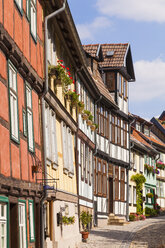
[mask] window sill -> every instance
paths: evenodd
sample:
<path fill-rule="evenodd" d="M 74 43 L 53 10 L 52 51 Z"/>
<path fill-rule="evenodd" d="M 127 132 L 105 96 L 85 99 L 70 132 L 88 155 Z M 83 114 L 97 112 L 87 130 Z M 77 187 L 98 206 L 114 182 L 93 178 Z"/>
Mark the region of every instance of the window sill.
<path fill-rule="evenodd" d="M 63 173 L 66 175 L 68 175 L 68 169 L 67 168 L 63 168 Z"/>
<path fill-rule="evenodd" d="M 68 176 L 71 178 L 75 177 L 74 176 L 74 174 L 72 172 L 68 172 Z"/>

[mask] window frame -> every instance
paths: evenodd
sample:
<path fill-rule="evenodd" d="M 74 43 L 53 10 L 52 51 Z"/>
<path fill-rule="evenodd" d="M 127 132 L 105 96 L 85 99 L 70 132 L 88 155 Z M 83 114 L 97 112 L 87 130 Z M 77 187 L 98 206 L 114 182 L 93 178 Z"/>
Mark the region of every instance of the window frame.
<path fill-rule="evenodd" d="M 18 96 L 17 79 L 17 70 L 11 62 L 12 61 L 8 60 L 8 87 L 9 101 L 9 105 L 10 121 L 10 138 L 15 142 L 18 144 L 20 144 L 20 140 L 19 127 L 19 117 L 18 100 Z M 11 94 L 14 99 L 15 96 L 16 106 L 16 112 L 13 121 L 12 119 L 12 115 L 11 100 Z M 11 71 L 15 73 L 15 89 L 14 89 L 10 86 L 11 82 L 10 75 L 10 68 L 11 70 Z M 12 132 L 16 132 L 12 130 L 13 123 L 12 122 L 16 120 L 17 120 L 17 134 L 16 134 Z M 13 105 L 12 105 L 13 108 L 15 106 Z"/>
<path fill-rule="evenodd" d="M 23 13 L 23 0 L 20 0 L 20 4 L 21 3 L 19 6 L 19 0 L 14 0 L 15 3 L 22 17 Z"/>
<path fill-rule="evenodd" d="M 125 201 L 125 172 L 124 168 L 121 168 L 120 171 L 120 199 L 121 201 Z M 124 178 L 122 178 L 122 173 L 124 173 Z"/>
<path fill-rule="evenodd" d="M 35 152 L 35 147 L 34 132 L 34 128 L 33 113 L 32 95 L 32 89 L 30 85 L 29 86 L 28 82 L 25 81 L 25 86 L 26 102 L 26 114 L 27 118 L 26 116 L 27 122 L 27 129 L 28 145 L 28 150 L 33 153 Z M 30 91 L 31 102 L 31 106 L 28 106 L 28 102 L 27 87 Z M 28 120 L 28 112 L 31 116 L 31 125 L 32 130 L 31 131 L 29 127 Z M 30 140 L 29 131 L 30 130 L 32 137 L 32 140 Z M 33 145 L 32 146 L 31 148 L 30 145 L 30 141 L 31 141 Z"/>
<path fill-rule="evenodd" d="M 81 171 L 81 179 L 83 182 L 84 178 L 84 144 L 81 139 L 80 144 L 80 157 Z"/>
<path fill-rule="evenodd" d="M 102 196 L 106 197 L 107 195 L 107 165 L 106 161 L 102 161 Z M 104 170 L 104 165 L 105 167 L 105 173 Z M 104 182 L 105 180 L 105 184 L 104 186 Z M 105 192 L 103 191 L 105 190 Z M 105 186 L 105 189 L 104 188 Z"/>
<path fill-rule="evenodd" d="M 99 196 L 102 196 L 102 163 L 101 159 L 98 159 L 97 162 L 97 177 L 98 181 L 97 192 Z"/>
<path fill-rule="evenodd" d="M 115 122 L 116 118 L 114 114 L 112 114 L 111 117 L 111 141 L 114 145 L 115 143 L 115 133 L 116 135 L 115 127 L 116 123 Z M 112 118 L 114 118 L 114 122 L 112 122 Z"/>
<path fill-rule="evenodd" d="M 30 32 L 32 37 L 36 44 L 37 42 L 37 5 L 36 0 L 28 0 L 30 1 L 29 6 L 30 21 Z M 34 33 L 32 30 L 32 19 L 31 12 L 31 8 L 33 8 L 34 6 L 35 12 L 35 23 L 36 27 L 35 34 Z"/>
<path fill-rule="evenodd" d="M 20 205 L 24 205 L 25 209 L 25 217 L 24 215 L 25 219 L 25 225 L 24 223 L 25 227 L 26 230 L 25 231 L 25 236 L 26 242 L 25 240 L 26 248 L 28 248 L 28 244 L 27 229 L 27 211 L 26 200 L 19 199 L 18 202 L 18 219 L 19 223 L 18 221 L 19 233 L 19 245 L 20 245 L 20 216 L 19 209 L 20 211 L 19 207 Z M 23 247 L 19 246 L 20 248 L 25 248 Z"/>
<path fill-rule="evenodd" d="M 9 248 L 9 242 L 10 244 L 9 239 L 9 201 L 8 197 L 2 196 L 0 196 L 0 203 L 3 203 L 1 204 L 6 205 L 6 220 L 2 218 L 2 221 L 6 221 L 6 247 Z M 0 221 L 1 223 L 1 219 Z"/>
<path fill-rule="evenodd" d="M 119 167 L 117 166 L 115 166 L 115 200 L 119 200 Z"/>
<path fill-rule="evenodd" d="M 133 186 L 133 205 L 136 205 L 137 203 L 137 197 L 136 192 L 136 188 L 137 187 Z"/>
<path fill-rule="evenodd" d="M 121 145 L 121 118 L 119 117 L 117 117 L 117 143 L 120 147 Z"/>
<path fill-rule="evenodd" d="M 32 200 L 28 200 L 28 204 L 29 214 L 29 231 L 30 241 L 31 243 L 35 242 L 35 223 L 34 208 L 34 201 Z M 32 204 L 32 212 L 33 216 L 32 219 L 32 223 L 31 221 L 30 204 Z M 33 230 L 34 236 L 32 239 L 31 232 L 31 225 L 33 225 Z"/>
<path fill-rule="evenodd" d="M 94 159 L 94 194 L 97 194 L 97 160 L 95 156 Z"/>

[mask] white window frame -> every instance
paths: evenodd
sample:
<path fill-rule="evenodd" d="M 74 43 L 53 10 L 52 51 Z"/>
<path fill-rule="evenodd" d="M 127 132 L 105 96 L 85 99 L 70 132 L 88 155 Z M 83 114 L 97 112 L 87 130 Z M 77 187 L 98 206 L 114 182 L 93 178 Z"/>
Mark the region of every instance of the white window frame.
<path fill-rule="evenodd" d="M 37 11 L 36 4 L 36 0 L 29 0 L 30 2 L 30 21 L 31 33 L 33 37 L 35 40 L 36 42 L 37 38 Z"/>
<path fill-rule="evenodd" d="M 22 15 L 22 1 L 24 0 L 15 0 L 15 2 L 18 8 Z"/>
<path fill-rule="evenodd" d="M 26 202 L 24 201 L 19 201 L 18 205 L 19 221 L 19 242 L 20 246 L 18 247 L 23 248 L 27 248 L 27 232 L 26 217 Z"/>
<path fill-rule="evenodd" d="M 35 242 L 35 229 L 34 214 L 34 204 L 33 200 L 29 200 L 29 228 L 30 242 Z"/>
<path fill-rule="evenodd" d="M 61 125 L 62 137 L 63 155 L 63 167 L 64 173 L 69 175 L 71 178 L 74 174 L 73 155 L 73 139 L 72 132 L 70 128 L 66 126 L 66 125 L 62 120 Z"/>
<path fill-rule="evenodd" d="M 5 202 L 1 202 L 0 200 L 0 247 L 5 248 L 7 248 L 7 244 L 8 240 L 6 239 L 8 238 L 7 235 L 7 203 Z M 2 207 L 3 209 L 3 215 L 2 212 Z M 3 244 L 2 242 L 3 239 Z"/>
<path fill-rule="evenodd" d="M 148 196 L 148 201 L 147 202 L 148 204 L 152 204 L 152 198 L 149 198 Z M 151 193 L 150 188 L 146 188 L 146 196 L 147 194 L 147 193 Z"/>
<path fill-rule="evenodd" d="M 129 204 L 132 204 L 132 187 L 133 186 L 129 185 Z"/>
<path fill-rule="evenodd" d="M 56 128 L 56 114 L 49 106 L 45 101 L 45 119 L 46 137 L 46 153 L 47 163 L 48 165 L 52 164 L 52 168 L 55 169 L 57 169 L 58 165 L 58 154 L 57 145 Z"/>
<path fill-rule="evenodd" d="M 32 90 L 29 84 L 26 81 L 26 105 L 27 121 L 28 138 L 28 148 L 30 152 L 34 152 L 35 151 L 34 136 L 33 118 L 33 114 L 32 99 Z"/>
<path fill-rule="evenodd" d="M 136 204 L 136 187 L 133 187 L 133 204 Z"/>
<path fill-rule="evenodd" d="M 19 143 L 19 120 L 18 105 L 18 101 L 17 84 L 17 71 L 15 67 L 14 67 L 10 61 L 8 63 L 8 72 L 9 90 L 9 94 L 10 112 L 10 123 L 11 139 L 12 139 L 18 143 Z"/>
<path fill-rule="evenodd" d="M 142 172 L 143 172 L 143 158 L 140 154 L 139 156 L 139 171 Z"/>
<path fill-rule="evenodd" d="M 141 127 L 139 122 L 136 122 L 136 130 L 140 132 L 141 131 Z"/>

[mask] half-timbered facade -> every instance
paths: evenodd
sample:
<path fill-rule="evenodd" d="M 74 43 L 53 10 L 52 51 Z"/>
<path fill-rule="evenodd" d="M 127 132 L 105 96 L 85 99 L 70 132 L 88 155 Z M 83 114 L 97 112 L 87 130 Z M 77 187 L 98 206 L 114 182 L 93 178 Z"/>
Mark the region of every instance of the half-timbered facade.
<path fill-rule="evenodd" d="M 42 8 L 39 1 L 28 1 L 9 0 L 0 2 L 0 91 L 1 95 L 0 102 L 0 247 L 20 247 L 24 248 L 33 247 L 40 247 L 40 203 L 42 196 L 42 188 L 37 179 L 42 178 L 41 155 L 41 140 L 40 138 L 41 132 L 39 96 L 42 94 L 43 86 L 43 48 L 42 25 L 42 16 L 40 15 Z"/>
<path fill-rule="evenodd" d="M 128 94 L 129 82 L 135 81 L 134 71 L 130 46 L 129 44 L 103 44 L 102 47 L 104 61 L 99 63 L 101 73 L 104 84 L 110 93 L 114 101 L 118 108 L 116 111 L 110 110 L 110 118 L 109 116 L 110 124 L 109 149 L 109 170 L 113 172 L 113 183 L 111 183 L 113 188 L 114 189 L 109 192 L 113 192 L 113 197 L 112 195 L 113 203 L 109 211 L 117 215 L 123 215 L 128 217 L 128 173 L 130 161 L 130 155 L 129 148 L 130 150 L 129 135 L 129 126 L 128 103 Z"/>

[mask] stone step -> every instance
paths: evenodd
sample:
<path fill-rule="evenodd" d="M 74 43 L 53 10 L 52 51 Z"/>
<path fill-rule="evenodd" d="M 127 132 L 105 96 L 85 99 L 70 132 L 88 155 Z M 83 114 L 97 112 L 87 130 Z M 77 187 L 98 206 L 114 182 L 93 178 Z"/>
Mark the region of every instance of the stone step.
<path fill-rule="evenodd" d="M 122 219 L 108 219 L 108 222 L 114 222 L 118 223 L 121 222 L 119 223 L 124 222 L 126 221 Z"/>
<path fill-rule="evenodd" d="M 113 225 L 120 226 L 127 225 L 127 222 L 108 222 L 108 225 Z"/>
<path fill-rule="evenodd" d="M 126 220 L 125 217 L 111 216 L 109 216 L 109 219 L 112 220 L 118 220 L 118 219 L 126 221 L 124 220 Z"/>

